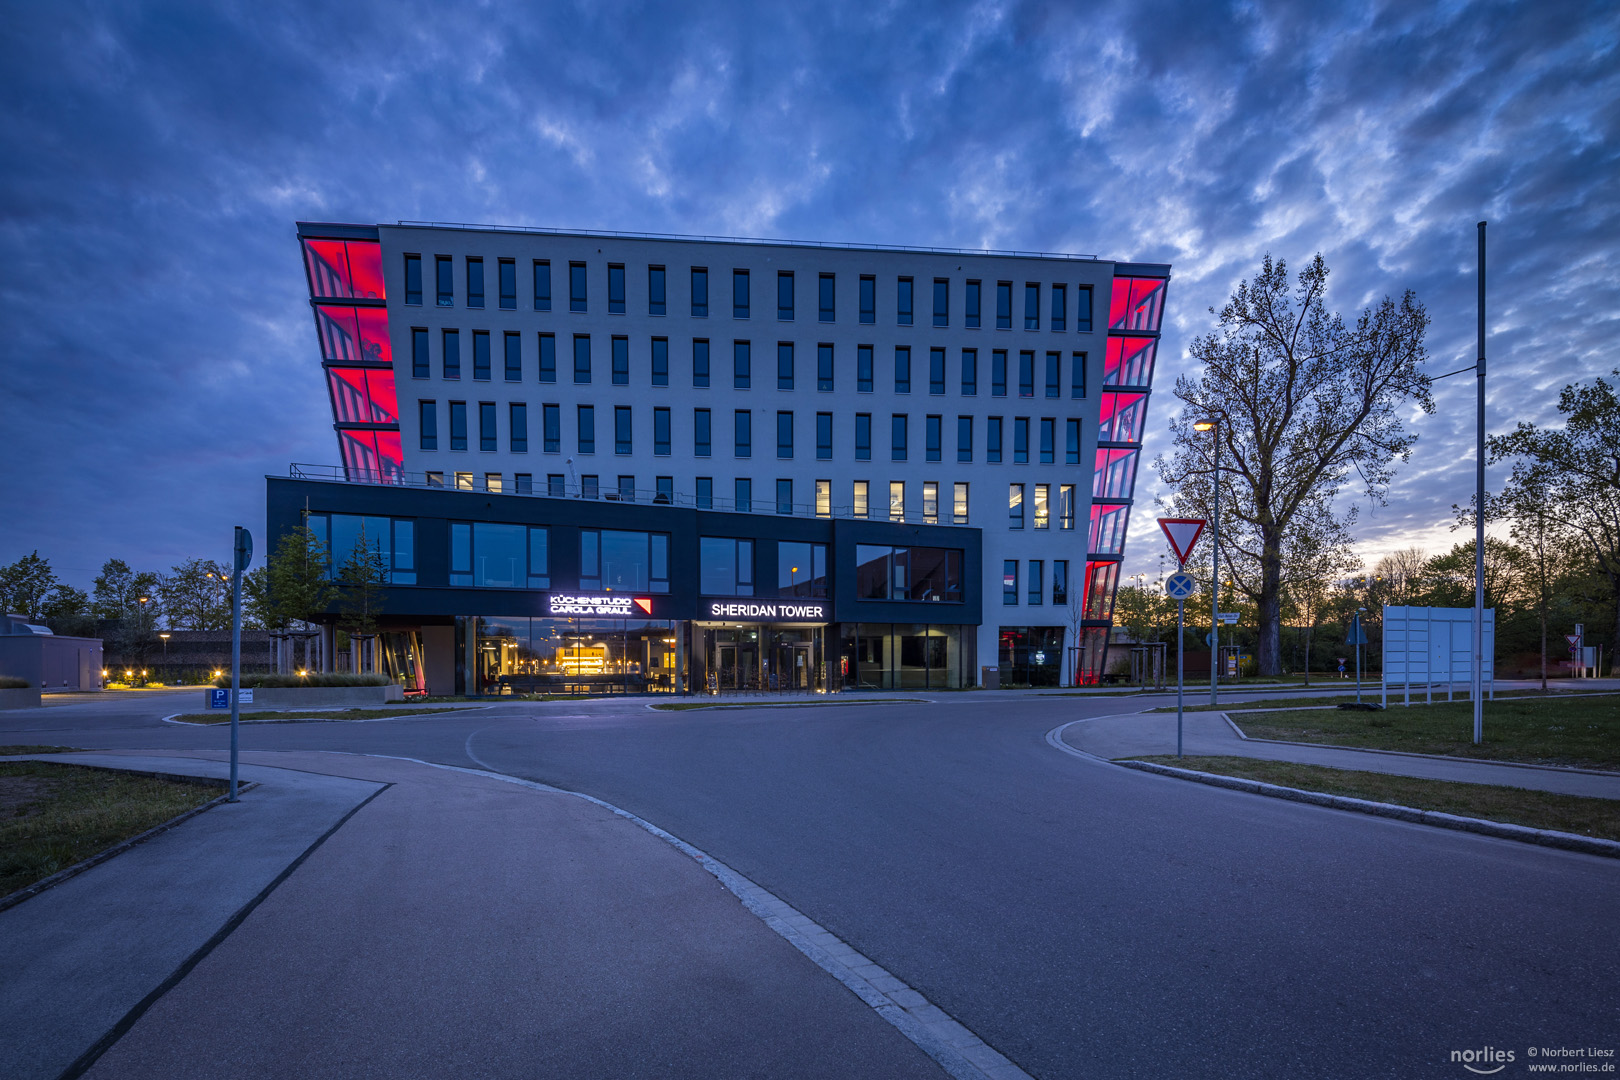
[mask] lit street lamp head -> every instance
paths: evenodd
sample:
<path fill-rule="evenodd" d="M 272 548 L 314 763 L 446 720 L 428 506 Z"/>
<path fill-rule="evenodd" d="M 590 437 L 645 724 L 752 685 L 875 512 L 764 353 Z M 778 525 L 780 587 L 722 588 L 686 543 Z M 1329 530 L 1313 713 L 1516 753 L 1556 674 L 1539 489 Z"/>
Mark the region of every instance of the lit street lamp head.
<path fill-rule="evenodd" d="M 1214 430 L 1218 427 L 1218 421 L 1214 419 L 1202 419 L 1194 422 L 1193 426 L 1194 430 L 1201 432 L 1206 432 Z"/>

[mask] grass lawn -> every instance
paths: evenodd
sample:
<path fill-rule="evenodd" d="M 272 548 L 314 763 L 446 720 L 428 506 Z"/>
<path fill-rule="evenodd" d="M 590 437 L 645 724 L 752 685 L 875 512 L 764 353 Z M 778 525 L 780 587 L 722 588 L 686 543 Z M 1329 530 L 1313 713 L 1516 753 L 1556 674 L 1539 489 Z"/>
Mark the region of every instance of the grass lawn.
<path fill-rule="evenodd" d="M 58 753 L 81 752 L 81 748 L 49 745 L 25 745 L 0 745 L 0 756 L 6 756 L 30 754 L 49 754 Z"/>
<path fill-rule="evenodd" d="M 21 889 L 215 798 L 225 789 L 223 784 L 182 782 L 46 762 L 0 762 L 0 897 Z"/>
<path fill-rule="evenodd" d="M 1505 823 L 1620 841 L 1620 801 L 1543 792 L 1510 787 L 1434 780 L 1239 757 L 1215 756 L 1210 757 L 1161 755 L 1134 759 L 1176 767 L 1243 778 L 1298 789 L 1394 804 Z"/>
<path fill-rule="evenodd" d="M 1373 713 L 1328 709 L 1233 713 L 1232 718 L 1249 737 L 1533 763 L 1611 769 L 1620 768 L 1620 695 L 1590 696 L 1534 696 L 1484 702 L 1483 713 L 1484 742 L 1477 746 L 1472 743 L 1472 703 L 1468 701 L 1392 707 Z"/>
<path fill-rule="evenodd" d="M 1261 698 L 1247 699 L 1240 702 L 1226 700 L 1212 707 L 1205 699 L 1199 704 L 1187 704 L 1183 711 L 1231 711 L 1239 709 L 1275 709 L 1332 706 L 1354 703 L 1357 696 L 1353 692 L 1346 694 L 1324 695 L 1315 697 Z M 1496 698 L 1536 696 L 1543 696 L 1543 691 L 1536 690 L 1498 690 Z M 1370 690 L 1364 689 L 1361 698 L 1363 703 L 1378 704 L 1379 698 L 1376 688 Z M 1163 706 L 1149 711 L 1158 713 L 1175 712 L 1175 706 Z M 1390 709 L 1398 707 L 1398 699 L 1392 694 Z M 1199 691 L 1192 687 L 1187 687 L 1187 696 L 1191 697 Z M 1207 683 L 1201 687 L 1201 698 L 1207 698 Z M 1223 698 L 1232 689 L 1222 685 Z M 1421 703 L 1421 697 L 1414 696 L 1414 707 Z"/>
<path fill-rule="evenodd" d="M 804 708 L 898 704 L 922 704 L 927 702 L 921 699 L 893 698 L 872 698 L 870 699 L 834 700 L 811 702 L 772 702 L 768 700 L 744 700 L 704 702 L 661 703 L 652 705 L 654 709 L 669 711 L 682 711 L 724 708 Z"/>
<path fill-rule="evenodd" d="M 334 720 L 346 721 L 461 711 L 456 709 L 403 707 L 405 708 L 354 708 L 334 710 L 285 711 L 248 711 L 241 713 L 241 722 L 282 721 L 299 721 L 318 722 Z M 227 709 L 214 712 L 179 714 L 172 718 L 180 722 L 204 725 L 228 723 L 231 717 Z"/>

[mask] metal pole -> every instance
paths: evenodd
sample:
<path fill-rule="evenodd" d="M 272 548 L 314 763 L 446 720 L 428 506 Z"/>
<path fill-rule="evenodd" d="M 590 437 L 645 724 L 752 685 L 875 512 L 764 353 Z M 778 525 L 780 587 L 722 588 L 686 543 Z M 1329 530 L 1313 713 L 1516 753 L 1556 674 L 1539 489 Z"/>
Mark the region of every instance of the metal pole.
<path fill-rule="evenodd" d="M 1477 400 L 1476 461 L 1476 581 L 1473 626 L 1473 742 L 1477 745 L 1482 742 L 1483 639 L 1485 512 L 1485 428 L 1486 402 L 1485 308 L 1486 296 L 1486 222 L 1481 220 L 1478 224 L 1478 293 L 1477 316 L 1478 356 L 1476 375 Z"/>
<path fill-rule="evenodd" d="M 1356 705 L 1361 705 L 1362 652 L 1362 640 L 1363 636 L 1361 624 L 1361 617 L 1359 613 L 1353 617 L 1353 634 L 1356 645 Z"/>
<path fill-rule="evenodd" d="M 231 689 L 230 748 L 230 769 L 228 801 L 233 803 L 238 800 L 238 775 L 240 692 L 241 628 L 241 588 L 243 543 L 242 538 L 245 530 L 237 526 L 233 557 L 233 571 Z"/>
<path fill-rule="evenodd" d="M 1220 426 L 1218 421 L 1212 429 L 1214 444 L 1213 460 L 1214 466 L 1214 492 L 1212 573 L 1212 614 L 1210 640 L 1210 705 L 1218 705 L 1218 664 L 1219 562 L 1219 450 Z"/>
<path fill-rule="evenodd" d="M 1177 624 L 1178 634 L 1178 684 L 1177 707 L 1177 757 L 1182 757 L 1184 687 L 1183 660 L 1184 652 L 1184 631 L 1183 626 L 1184 600 L 1177 600 L 1178 620 Z"/>

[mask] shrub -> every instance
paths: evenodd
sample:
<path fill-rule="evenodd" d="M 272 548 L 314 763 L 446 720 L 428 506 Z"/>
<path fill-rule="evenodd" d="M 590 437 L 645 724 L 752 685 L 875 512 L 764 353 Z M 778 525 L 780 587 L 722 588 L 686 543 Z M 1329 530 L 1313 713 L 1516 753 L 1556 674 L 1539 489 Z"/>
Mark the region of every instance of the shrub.
<path fill-rule="evenodd" d="M 306 676 L 282 674 L 244 674 L 241 678 L 241 687 L 248 688 L 341 687 L 388 685 L 392 680 L 384 674 L 317 673 L 313 672 Z M 215 687 L 230 687 L 230 677 L 226 675 L 212 680 Z"/>
<path fill-rule="evenodd" d="M 30 685 L 27 680 L 19 677 L 7 676 L 0 676 L 0 689 L 26 689 Z"/>

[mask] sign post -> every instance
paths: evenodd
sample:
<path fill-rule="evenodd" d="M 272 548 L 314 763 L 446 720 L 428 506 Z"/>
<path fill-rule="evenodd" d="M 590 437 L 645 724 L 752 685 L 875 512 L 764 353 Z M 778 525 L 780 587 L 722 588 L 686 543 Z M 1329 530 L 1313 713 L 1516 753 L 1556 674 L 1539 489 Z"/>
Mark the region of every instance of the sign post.
<path fill-rule="evenodd" d="M 1183 756 L 1184 683 L 1184 601 L 1196 591 L 1196 582 L 1191 576 L 1179 569 L 1165 580 L 1164 587 L 1167 595 L 1177 602 L 1177 758 Z M 1204 519 L 1159 519 L 1160 524 L 1178 561 L 1178 566 L 1184 566 L 1205 524 Z"/>
<path fill-rule="evenodd" d="M 233 569 L 231 686 L 230 693 L 231 720 L 230 725 L 230 772 L 228 802 L 237 802 L 238 788 L 239 721 L 241 689 L 240 682 L 242 576 L 252 559 L 252 539 L 249 530 L 239 526 L 235 530 Z"/>

